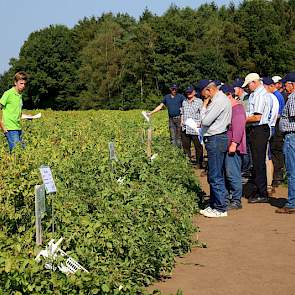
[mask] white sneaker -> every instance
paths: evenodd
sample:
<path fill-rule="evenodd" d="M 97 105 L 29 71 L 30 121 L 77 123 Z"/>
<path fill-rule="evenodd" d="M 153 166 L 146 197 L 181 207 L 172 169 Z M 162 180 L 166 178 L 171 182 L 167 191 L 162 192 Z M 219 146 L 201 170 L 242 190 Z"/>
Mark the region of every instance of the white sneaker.
<path fill-rule="evenodd" d="M 227 212 L 226 211 L 224 212 L 219 211 L 215 209 L 214 209 L 210 211 L 205 211 L 203 215 L 207 217 L 212 218 L 225 217 L 227 216 Z"/>
<path fill-rule="evenodd" d="M 207 207 L 206 208 L 202 210 L 201 209 L 199 213 L 203 215 L 204 215 L 205 212 L 210 212 L 214 210 L 209 206 Z"/>

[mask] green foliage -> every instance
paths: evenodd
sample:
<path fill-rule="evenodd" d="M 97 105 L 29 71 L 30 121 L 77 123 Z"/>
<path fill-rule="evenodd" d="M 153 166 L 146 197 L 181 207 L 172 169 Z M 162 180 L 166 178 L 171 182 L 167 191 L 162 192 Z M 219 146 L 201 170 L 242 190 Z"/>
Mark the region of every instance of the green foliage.
<path fill-rule="evenodd" d="M 10 155 L 7 150 L 4 138 L 0 139 L 1 164 L 0 175 L 0 276 L 1 294 L 139 294 L 143 292 L 143 288 L 155 279 L 170 272 L 174 263 L 174 257 L 189 251 L 192 244 L 192 236 L 196 229 L 192 224 L 192 217 L 197 207 L 199 187 L 189 165 L 180 150 L 170 145 L 167 130 L 166 114 L 159 115 L 153 121 L 153 152 L 159 156 L 152 162 L 147 159 L 145 142 L 146 138 L 143 119 L 139 111 L 80 111 L 64 112 L 44 111 L 41 119 L 24 122 L 24 138 L 27 146 L 24 150 L 19 147 Z M 47 197 L 49 205 L 53 202 L 55 216 L 56 240 L 62 236 L 65 238 L 61 246 L 72 257 L 80 262 L 90 273 L 83 273 L 67 276 L 59 272 L 52 272 L 45 269 L 43 264 L 37 264 L 34 259 L 40 249 L 35 245 L 34 186 L 41 183 L 39 168 L 43 164 L 47 164 L 51 167 L 58 191 L 56 195 Z M 51 216 L 48 212 L 42 221 L 44 243 L 48 243 L 52 237 L 51 228 Z M 108 158 L 108 141 L 114 141 L 119 161 L 114 163 L 112 170 Z M 123 177 L 123 183 L 118 182 L 119 177 Z"/>
<path fill-rule="evenodd" d="M 255 71 L 264 76 L 282 75 L 295 69 L 295 0 L 245 0 L 236 7 L 232 1 L 228 6 L 218 7 L 214 2 L 202 5 L 197 8 L 180 8 L 172 4 L 162 16 L 156 16 L 146 9 L 138 21 L 127 14 L 119 14 L 105 13 L 98 17 L 85 18 L 81 20 L 71 29 L 61 26 L 51 26 L 31 34 L 21 49 L 19 59 L 12 59 L 9 71 L 0 77 L 0 92 L 8 89 L 9 79 L 16 70 L 26 70 L 31 76 L 31 82 L 25 97 L 26 106 L 30 108 L 77 109 L 126 109 L 150 107 L 150 96 L 157 97 L 156 104 L 160 102 L 170 83 L 175 82 L 181 85 L 181 90 L 203 78 L 219 79 L 229 83 L 234 79 Z"/>

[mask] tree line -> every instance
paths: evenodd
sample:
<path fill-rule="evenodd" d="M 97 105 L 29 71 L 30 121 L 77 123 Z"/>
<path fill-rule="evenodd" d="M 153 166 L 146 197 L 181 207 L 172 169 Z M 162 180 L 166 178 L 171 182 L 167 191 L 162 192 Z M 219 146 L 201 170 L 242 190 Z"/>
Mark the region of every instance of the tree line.
<path fill-rule="evenodd" d="M 105 13 L 98 17 L 83 18 L 72 29 L 62 25 L 51 25 L 44 29 L 31 33 L 20 49 L 19 57 L 10 59 L 10 69 L 0 76 L 0 87 L 1 95 L 10 85 L 15 71 L 24 70 L 30 75 L 30 82 L 24 97 L 25 108 L 48 108 L 64 110 L 73 109 L 99 109 L 103 108 L 116 109 L 149 108 L 157 104 L 172 82 L 177 82 L 181 87 L 180 91 L 201 79 L 208 78 L 231 82 L 234 78 L 244 76 L 250 72 L 256 72 L 262 75 L 282 75 L 295 69 L 295 0 L 245 0 L 237 6 L 233 3 L 219 7 L 214 3 L 201 5 L 197 8 L 180 8 L 172 4 L 163 15 L 158 16 L 146 9 L 138 20 L 127 14 L 119 14 Z"/>

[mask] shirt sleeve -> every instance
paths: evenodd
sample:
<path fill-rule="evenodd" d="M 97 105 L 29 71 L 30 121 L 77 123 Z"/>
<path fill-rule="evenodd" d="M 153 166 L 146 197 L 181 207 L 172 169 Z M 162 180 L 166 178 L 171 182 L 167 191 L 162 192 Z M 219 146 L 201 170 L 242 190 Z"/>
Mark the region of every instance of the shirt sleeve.
<path fill-rule="evenodd" d="M 288 102 L 288 108 L 289 116 L 291 117 L 295 117 L 295 99 L 289 99 Z"/>
<path fill-rule="evenodd" d="M 202 107 L 201 114 L 201 121 L 203 126 L 210 126 L 219 115 L 223 109 L 221 104 L 217 102 L 211 101 L 207 108 Z"/>
<path fill-rule="evenodd" d="M 233 108 L 232 117 L 232 142 L 234 142 L 238 144 L 241 144 L 245 130 L 246 120 L 246 115 L 244 109 L 242 105 L 240 105 Z"/>
<path fill-rule="evenodd" d="M 164 96 L 163 101 L 162 99 L 162 103 L 166 106 L 167 100 L 167 96 Z"/>
<path fill-rule="evenodd" d="M 264 96 L 259 96 L 255 98 L 254 103 L 253 113 L 263 114 L 264 110 L 265 104 L 267 100 L 268 99 L 266 95 L 262 95 Z"/>
<path fill-rule="evenodd" d="M 7 92 L 5 92 L 1 98 L 0 100 L 0 104 L 4 106 L 6 106 L 8 99 L 9 96 Z"/>

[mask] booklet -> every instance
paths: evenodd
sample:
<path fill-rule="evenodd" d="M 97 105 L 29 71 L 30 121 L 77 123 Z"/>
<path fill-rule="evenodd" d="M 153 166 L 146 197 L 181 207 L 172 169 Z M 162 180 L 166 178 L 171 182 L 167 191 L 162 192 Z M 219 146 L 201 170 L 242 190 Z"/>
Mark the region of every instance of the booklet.
<path fill-rule="evenodd" d="M 199 140 L 202 145 L 203 142 L 203 133 L 202 128 L 198 127 L 198 125 L 192 118 L 188 118 L 185 122 L 184 124 L 189 127 L 195 130 L 198 136 Z"/>
<path fill-rule="evenodd" d="M 42 114 L 41 116 L 41 113 L 37 113 L 39 114 L 33 115 L 22 114 L 21 119 L 30 119 L 28 120 L 32 119 L 36 119 L 41 118 Z"/>
<path fill-rule="evenodd" d="M 199 128 L 197 123 L 192 118 L 188 118 L 185 122 L 184 124 L 189 127 L 193 129 L 198 132 L 200 128 Z"/>

